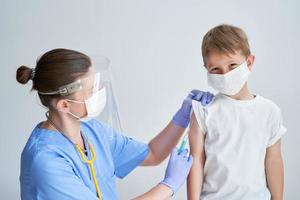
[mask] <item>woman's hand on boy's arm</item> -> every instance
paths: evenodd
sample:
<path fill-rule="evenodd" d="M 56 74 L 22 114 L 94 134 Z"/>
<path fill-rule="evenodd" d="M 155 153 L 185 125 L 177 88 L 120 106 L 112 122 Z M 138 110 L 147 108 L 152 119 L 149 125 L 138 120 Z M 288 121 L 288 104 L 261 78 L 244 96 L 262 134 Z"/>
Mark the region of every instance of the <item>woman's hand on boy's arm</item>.
<path fill-rule="evenodd" d="M 200 127 L 199 126 L 194 113 L 192 115 L 189 133 L 190 154 L 193 156 L 194 160 L 193 164 L 188 177 L 187 182 L 187 196 L 188 200 L 199 200 L 202 186 L 204 169 L 205 158 L 204 147 L 204 134 Z"/>
<path fill-rule="evenodd" d="M 141 165 L 146 166 L 151 166 L 160 164 L 170 153 L 171 151 L 178 142 L 184 132 L 190 121 L 192 106 L 192 101 L 194 100 L 200 102 L 204 106 L 205 106 L 212 102 L 214 98 L 213 94 L 209 92 L 205 92 L 198 90 L 192 90 L 184 100 L 180 108 L 176 113 L 171 122 L 157 135 L 149 142 L 149 152 L 146 158 Z"/>
<path fill-rule="evenodd" d="M 272 200 L 282 200 L 283 198 L 284 178 L 284 171 L 283 162 L 281 154 L 281 142 L 279 139 L 279 141 L 267 149 L 265 162 L 266 170 L 267 184 L 270 191 L 271 192 Z"/>

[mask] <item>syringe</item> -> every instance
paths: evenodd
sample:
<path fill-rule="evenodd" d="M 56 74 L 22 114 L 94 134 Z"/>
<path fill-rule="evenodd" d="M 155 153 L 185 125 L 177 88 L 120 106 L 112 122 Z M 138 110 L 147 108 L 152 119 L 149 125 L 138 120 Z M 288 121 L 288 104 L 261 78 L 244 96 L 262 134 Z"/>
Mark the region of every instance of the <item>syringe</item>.
<path fill-rule="evenodd" d="M 182 140 L 178 150 L 178 154 L 181 154 L 184 149 L 187 142 L 188 138 L 187 134 L 185 134 Z"/>

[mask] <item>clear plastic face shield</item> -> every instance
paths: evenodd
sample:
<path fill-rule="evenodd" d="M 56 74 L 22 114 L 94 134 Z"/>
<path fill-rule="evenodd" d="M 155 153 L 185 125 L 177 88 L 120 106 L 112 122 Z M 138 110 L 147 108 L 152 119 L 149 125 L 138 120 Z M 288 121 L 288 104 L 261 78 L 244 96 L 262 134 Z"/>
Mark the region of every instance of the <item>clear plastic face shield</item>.
<path fill-rule="evenodd" d="M 97 69 L 100 73 L 100 78 L 98 83 L 96 82 L 99 91 L 103 91 L 104 88 L 105 90 L 106 102 L 104 107 L 102 111 L 96 118 L 96 119 L 109 125 L 114 130 L 119 132 L 123 132 L 121 124 L 120 116 L 118 108 L 118 104 L 115 91 L 113 87 L 113 78 L 110 66 L 110 62 L 108 58 L 100 56 L 93 56 L 95 57 L 91 57 L 93 65 L 98 67 L 97 68 Z"/>
<path fill-rule="evenodd" d="M 55 95 L 59 94 L 63 97 L 69 95 L 79 92 L 83 95 L 81 100 L 75 100 L 66 98 L 69 102 L 80 103 L 85 104 L 87 115 L 80 119 L 86 121 L 92 118 L 94 118 L 110 126 L 115 130 L 121 132 L 121 124 L 118 110 L 116 98 L 113 89 L 112 78 L 111 71 L 109 66 L 110 62 L 109 59 L 103 56 L 95 56 L 91 58 L 92 65 L 87 75 L 82 77 L 71 83 L 59 87 L 57 91 L 45 92 L 40 91 L 37 93 L 44 95 Z M 79 117 L 74 115 L 71 112 L 70 114 L 79 119 Z"/>

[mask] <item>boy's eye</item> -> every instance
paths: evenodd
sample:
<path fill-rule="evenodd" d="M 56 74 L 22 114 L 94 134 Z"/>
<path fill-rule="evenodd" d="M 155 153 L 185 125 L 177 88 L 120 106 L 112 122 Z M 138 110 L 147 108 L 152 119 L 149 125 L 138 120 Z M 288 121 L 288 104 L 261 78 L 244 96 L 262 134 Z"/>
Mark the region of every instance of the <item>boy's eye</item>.
<path fill-rule="evenodd" d="M 232 69 L 237 67 L 239 65 L 235 63 L 232 63 L 232 65 L 231 63 L 229 67 Z"/>
<path fill-rule="evenodd" d="M 213 68 L 209 71 L 217 71 L 219 69 L 215 68 Z"/>

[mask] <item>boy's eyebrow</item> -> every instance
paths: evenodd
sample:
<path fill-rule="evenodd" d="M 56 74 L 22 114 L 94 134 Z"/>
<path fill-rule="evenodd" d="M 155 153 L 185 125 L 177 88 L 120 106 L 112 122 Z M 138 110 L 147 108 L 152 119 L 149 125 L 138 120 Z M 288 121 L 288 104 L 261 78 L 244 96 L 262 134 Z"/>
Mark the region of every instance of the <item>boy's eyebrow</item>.
<path fill-rule="evenodd" d="M 236 59 L 231 59 L 225 63 L 228 64 L 232 62 L 240 62 Z"/>
<path fill-rule="evenodd" d="M 230 60 L 224 63 L 224 64 L 228 64 L 234 62 L 234 63 L 238 63 L 240 62 L 236 59 L 230 59 Z M 209 69 L 213 67 L 220 67 L 216 65 L 211 65 L 206 67 Z"/>

